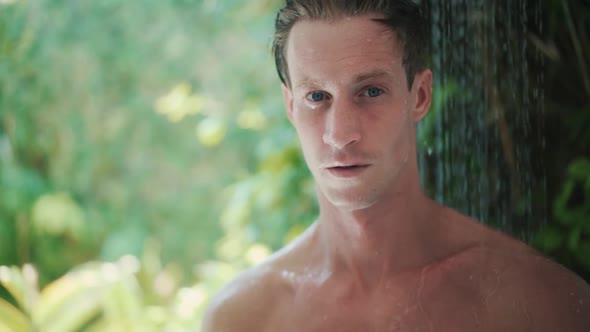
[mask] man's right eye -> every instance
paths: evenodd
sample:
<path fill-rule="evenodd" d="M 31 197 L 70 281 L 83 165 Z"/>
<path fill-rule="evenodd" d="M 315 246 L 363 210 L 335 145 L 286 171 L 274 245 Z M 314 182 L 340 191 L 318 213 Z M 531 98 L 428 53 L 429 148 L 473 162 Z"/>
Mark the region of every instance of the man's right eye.
<path fill-rule="evenodd" d="M 319 102 L 325 99 L 326 97 L 325 93 L 318 91 L 314 91 L 316 92 L 313 92 L 308 95 L 308 99 L 309 99 L 314 102 Z"/>

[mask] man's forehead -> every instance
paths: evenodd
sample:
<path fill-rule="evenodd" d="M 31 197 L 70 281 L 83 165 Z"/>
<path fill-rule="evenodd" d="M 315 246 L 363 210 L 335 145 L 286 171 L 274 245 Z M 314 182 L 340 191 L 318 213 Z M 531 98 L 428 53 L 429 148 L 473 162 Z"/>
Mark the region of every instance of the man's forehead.
<path fill-rule="evenodd" d="M 376 80 L 395 80 L 396 76 L 393 71 L 389 68 L 378 68 L 380 69 L 361 70 L 357 73 L 353 73 L 351 79 L 350 77 L 350 82 L 345 83 L 360 84 L 367 81 Z M 325 85 L 326 83 L 323 79 L 319 79 L 314 77 L 303 74 L 300 79 L 296 82 L 294 82 L 294 86 L 296 89 L 299 88 L 316 87 Z"/>
<path fill-rule="evenodd" d="M 369 42 L 379 40 L 383 42 L 387 41 L 393 48 L 397 48 L 397 42 L 396 33 L 383 24 L 375 21 L 368 17 L 345 18 L 335 21 L 311 20 L 305 20 L 297 22 L 293 27 L 288 38 L 289 44 L 297 44 L 301 41 L 312 41 L 324 43 L 328 43 L 336 39 L 348 43 L 364 41 Z"/>
<path fill-rule="evenodd" d="M 371 79 L 386 79 L 395 80 L 402 78 L 403 70 L 401 53 L 397 47 L 397 38 L 386 26 L 378 22 L 373 21 L 374 17 L 368 16 L 360 16 L 351 18 L 344 18 L 337 21 L 304 21 L 296 23 L 288 42 L 286 56 L 287 65 L 291 82 L 293 88 L 308 87 L 320 87 L 336 84 L 354 84 Z"/>
<path fill-rule="evenodd" d="M 372 58 L 377 61 L 390 61 L 394 62 L 401 61 L 401 54 L 395 34 L 383 24 L 376 22 L 372 16 L 358 16 L 360 17 L 343 18 L 336 21 L 308 20 L 297 22 L 293 27 L 286 46 L 286 58 L 289 67 L 295 66 L 307 66 L 311 63 L 353 62 L 357 59 Z"/>

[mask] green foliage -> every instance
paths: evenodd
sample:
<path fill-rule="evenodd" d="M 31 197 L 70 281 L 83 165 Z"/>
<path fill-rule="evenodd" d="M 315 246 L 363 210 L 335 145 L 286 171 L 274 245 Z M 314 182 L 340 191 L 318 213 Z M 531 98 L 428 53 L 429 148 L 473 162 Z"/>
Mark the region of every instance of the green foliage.
<path fill-rule="evenodd" d="M 568 265 L 581 268 L 590 272 L 590 159 L 580 158 L 571 163 L 563 189 L 557 197 L 554 206 L 555 222 L 545 226 L 536 234 L 531 243 L 544 252 L 557 258 Z"/>
<path fill-rule="evenodd" d="M 20 265 L 31 261 L 38 267 L 42 285 L 58 277 L 75 265 L 98 258 L 112 260 L 126 254 L 141 255 L 148 237 L 161 242 L 163 259 L 187 266 L 206 260 L 215 254 L 215 243 L 223 234 L 218 219 L 226 204 L 225 188 L 256 169 L 257 157 L 249 152 L 258 144 L 261 130 L 282 122 L 280 94 L 273 98 L 262 97 L 278 87 L 268 48 L 274 5 L 269 1 L 252 4 L 239 1 L 82 1 L 71 4 L 61 1 L 5 1 L 0 6 L 0 263 Z"/>
<path fill-rule="evenodd" d="M 0 266 L 0 331 L 81 331 L 128 330 L 133 331 L 198 330 L 202 313 L 210 297 L 240 270 L 262 261 L 274 250 L 301 231 L 316 213 L 313 197 L 298 201 L 297 196 L 313 191 L 290 126 L 286 120 L 268 46 L 275 6 L 271 1 L 248 3 L 240 1 L 82 1 L 72 4 L 61 1 L 8 1 L 0 4 Z"/>
<path fill-rule="evenodd" d="M 238 182 L 231 189 L 229 202 L 221 218 L 221 222 L 225 235 L 219 245 L 219 252 L 222 257 L 230 260 L 239 255 L 241 249 L 256 242 L 260 242 L 268 244 L 275 250 L 287 243 L 299 234 L 316 218 L 318 210 L 313 182 L 302 157 L 299 148 L 292 143 L 284 148 L 267 153 L 262 158 L 255 175 Z"/>
<path fill-rule="evenodd" d="M 546 160 L 548 177 L 548 191 L 553 203 L 552 210 L 553 218 L 533 237 L 531 244 L 584 277 L 590 282 L 590 159 L 590 137 L 587 129 L 590 123 L 590 74 L 587 61 L 590 57 L 590 36 L 585 32 L 589 29 L 590 8 L 585 1 L 562 1 L 546 0 L 544 6 L 547 16 L 544 20 L 548 23 L 543 41 L 535 41 L 547 62 L 545 79 L 547 83 L 546 97 L 547 147 L 547 155 L 552 157 Z"/>
<path fill-rule="evenodd" d="M 211 296 L 237 272 L 231 265 L 218 262 L 210 262 L 200 267 L 199 280 L 191 286 L 180 287 L 172 269 L 164 268 L 153 269 L 154 261 L 149 252 L 141 261 L 132 256 L 125 256 L 113 263 L 105 262 L 90 262 L 78 267 L 39 290 L 37 283 L 37 271 L 30 265 L 26 265 L 22 268 L 0 266 L 0 286 L 4 286 L 15 300 L 15 305 L 0 298 L 0 331 L 23 332 L 35 330 L 52 332 L 89 331 L 160 331 L 164 330 L 177 331 L 194 331 L 199 329 L 203 312 Z"/>
<path fill-rule="evenodd" d="M 31 326 L 26 313 L 30 311 L 33 300 L 36 295 L 36 282 L 33 270 L 30 265 L 26 265 L 22 270 L 0 266 L 0 285 L 6 288 L 13 297 L 17 303 L 25 312 L 21 311 L 15 306 L 10 303 L 0 299 L 0 331 L 29 331 Z"/>

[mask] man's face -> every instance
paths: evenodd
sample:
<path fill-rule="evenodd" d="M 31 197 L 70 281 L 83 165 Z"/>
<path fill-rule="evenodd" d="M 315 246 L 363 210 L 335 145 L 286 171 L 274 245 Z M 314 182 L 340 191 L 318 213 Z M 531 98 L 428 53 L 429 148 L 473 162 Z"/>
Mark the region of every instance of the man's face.
<path fill-rule="evenodd" d="M 294 25 L 289 37 L 286 54 L 291 84 L 283 89 L 289 119 L 296 128 L 305 158 L 317 184 L 319 193 L 334 205 L 349 210 L 356 210 L 366 208 L 390 195 L 403 190 L 403 177 L 410 174 L 408 165 L 415 156 L 415 123 L 426 114 L 430 103 L 431 72 L 427 70 L 416 76 L 413 87 L 409 92 L 402 62 L 403 50 L 399 47 L 395 34 L 379 23 L 372 21 L 369 15 L 338 20 L 334 22 L 316 21 L 300 21 Z"/>

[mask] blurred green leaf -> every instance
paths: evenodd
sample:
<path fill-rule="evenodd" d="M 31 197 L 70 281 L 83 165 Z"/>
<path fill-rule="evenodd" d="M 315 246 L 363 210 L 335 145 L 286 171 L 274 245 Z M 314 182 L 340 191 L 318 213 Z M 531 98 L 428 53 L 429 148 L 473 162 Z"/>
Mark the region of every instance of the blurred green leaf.
<path fill-rule="evenodd" d="M 582 158 L 574 160 L 570 165 L 569 168 L 569 173 L 572 178 L 584 180 L 590 177 L 590 159 Z"/>
<path fill-rule="evenodd" d="M 580 243 L 575 254 L 578 259 L 578 260 L 585 268 L 590 270 L 590 242 L 586 241 L 581 243 Z"/>
<path fill-rule="evenodd" d="M 554 206 L 554 213 L 558 221 L 564 225 L 571 227 L 578 224 L 585 223 L 588 217 L 588 207 L 582 204 L 581 206 L 568 206 L 577 184 L 576 180 L 568 179 L 565 184 L 563 189 L 556 199 Z"/>
<path fill-rule="evenodd" d="M 0 332 L 26 332 L 31 331 L 31 326 L 27 317 L 23 313 L 13 306 L 0 298 Z"/>
<path fill-rule="evenodd" d="M 552 252 L 557 249 L 561 246 L 564 240 L 564 236 L 560 230 L 552 226 L 544 226 L 541 230 L 537 232 L 532 240 L 536 247 L 540 248 L 543 252 L 547 253 Z"/>
<path fill-rule="evenodd" d="M 14 267 L 0 266 L 0 285 L 4 287 L 14 299 L 23 311 L 25 313 L 31 313 L 33 303 L 36 299 L 37 295 L 37 279 L 36 272 L 30 265 L 26 265 L 21 269 Z"/>
<path fill-rule="evenodd" d="M 78 330 L 99 313 L 104 287 L 104 282 L 98 273 L 88 270 L 84 270 L 73 274 L 69 274 L 57 280 L 46 286 L 40 295 L 39 300 L 35 308 L 33 317 L 36 325 L 43 328 L 44 331 L 66 332 Z"/>
<path fill-rule="evenodd" d="M 85 220 L 82 209 L 71 197 L 68 193 L 57 193 L 53 194 L 47 194 L 40 197 L 35 203 L 32 209 L 31 216 L 34 227 L 39 232 L 54 236 L 66 235 L 73 239 L 80 239 L 83 227 L 85 226 Z"/>
<path fill-rule="evenodd" d="M 578 248 L 580 242 L 581 234 L 581 228 L 575 228 L 569 232 L 568 238 L 567 245 L 569 249 L 575 252 Z"/>

